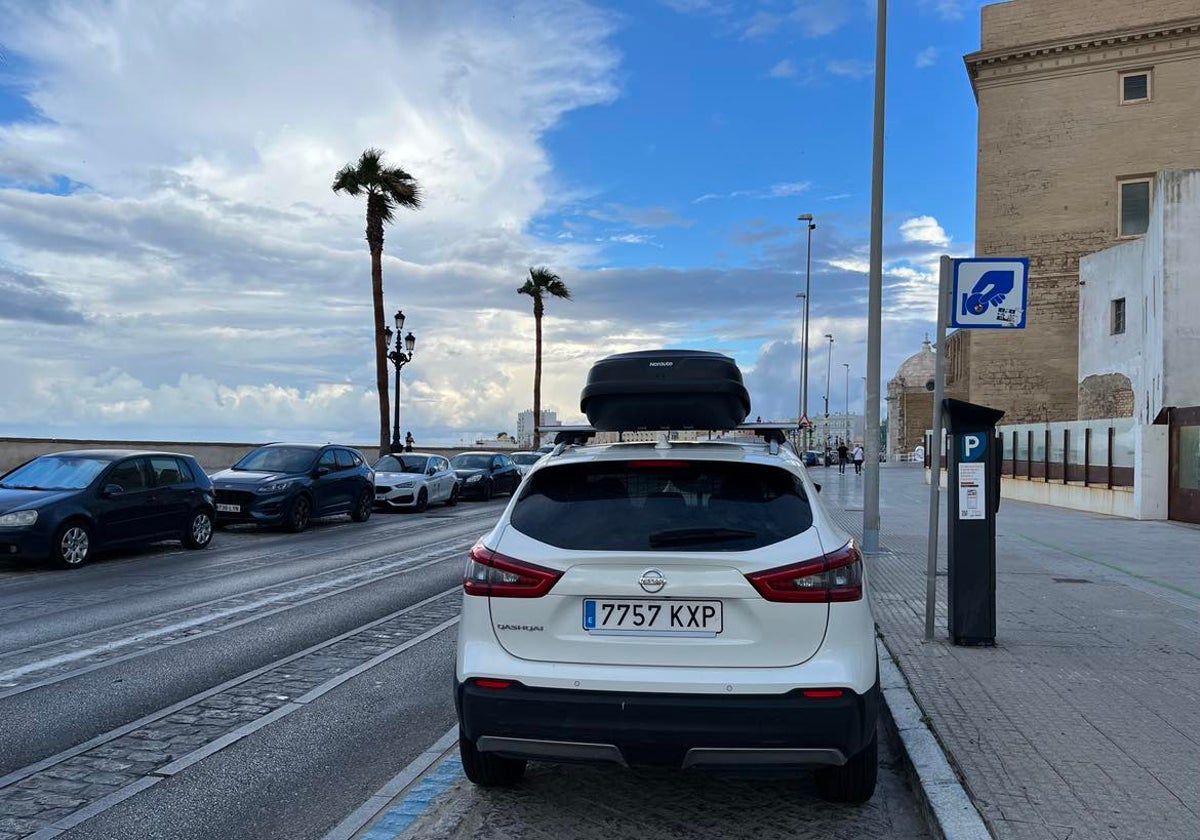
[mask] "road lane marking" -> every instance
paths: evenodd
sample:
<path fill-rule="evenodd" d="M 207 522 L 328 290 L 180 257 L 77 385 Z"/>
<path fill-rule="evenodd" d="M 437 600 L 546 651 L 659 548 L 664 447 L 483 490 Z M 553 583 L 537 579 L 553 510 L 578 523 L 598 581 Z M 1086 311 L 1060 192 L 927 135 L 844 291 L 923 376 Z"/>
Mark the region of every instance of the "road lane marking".
<path fill-rule="evenodd" d="M 446 550 L 445 555 L 422 562 L 418 560 L 401 561 L 396 569 L 382 574 L 379 569 L 365 570 L 354 575 L 336 578 L 324 585 L 287 591 L 276 598 L 240 608 L 211 613 L 194 622 L 186 622 L 123 638 L 85 650 L 37 661 L 0 674 L 0 699 L 57 683 L 131 659 L 150 654 L 172 646 L 212 636 L 293 609 L 340 595 L 361 587 L 453 560 L 460 549 L 456 546 Z M 195 633 L 164 641 L 157 645 L 137 650 L 23 685 L 12 681 L 28 674 L 98 655 L 197 625 L 218 621 L 222 618 L 276 601 L 293 598 L 298 594 L 322 588 L 329 584 L 359 578 L 356 583 L 227 623 L 207 631 Z"/>
<path fill-rule="evenodd" d="M 129 723 L 100 734 L 85 742 L 0 777 L 0 790 L 48 768 L 171 715 L 213 696 L 250 681 L 270 671 L 327 648 L 333 645 L 424 607 L 438 600 L 461 592 L 461 586 L 455 586 L 406 607 L 290 655 L 266 664 Z"/>

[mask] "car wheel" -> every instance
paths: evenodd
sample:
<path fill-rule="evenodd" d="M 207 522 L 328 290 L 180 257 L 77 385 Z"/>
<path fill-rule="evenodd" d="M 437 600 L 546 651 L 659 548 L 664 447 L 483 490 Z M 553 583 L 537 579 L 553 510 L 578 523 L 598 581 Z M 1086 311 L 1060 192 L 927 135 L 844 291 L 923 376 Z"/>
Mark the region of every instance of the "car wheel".
<path fill-rule="evenodd" d="M 484 501 L 489 501 L 493 498 L 494 488 L 492 481 L 489 479 L 486 484 L 484 492 Z"/>
<path fill-rule="evenodd" d="M 452 507 L 458 505 L 459 495 L 459 488 L 457 483 L 453 486 L 448 498 L 445 503 L 447 507 Z"/>
<path fill-rule="evenodd" d="M 527 764 L 525 760 L 508 758 L 489 753 L 482 753 L 477 750 L 474 744 L 464 737 L 459 739 L 459 750 L 464 773 L 471 782 L 482 787 L 508 787 L 516 784 L 524 774 Z"/>
<path fill-rule="evenodd" d="M 293 533 L 301 532 L 308 526 L 311 513 L 311 502 L 307 495 L 299 495 L 294 500 L 284 521 L 284 530 Z"/>
<path fill-rule="evenodd" d="M 365 522 L 370 518 L 374 505 L 374 497 L 372 492 L 368 490 L 364 490 L 360 496 L 357 504 L 355 508 L 351 513 L 351 519 L 356 522 Z"/>
<path fill-rule="evenodd" d="M 818 789 L 821 796 L 829 802 L 859 804 L 867 802 L 872 796 L 876 786 L 878 762 L 878 737 L 874 734 L 866 747 L 848 760 L 845 765 L 821 768 L 817 771 L 816 778 Z"/>
<path fill-rule="evenodd" d="M 190 518 L 181 538 L 181 541 L 186 548 L 194 550 L 204 549 L 211 541 L 214 529 L 212 515 L 206 508 L 194 512 Z"/>
<path fill-rule="evenodd" d="M 71 522 L 62 526 L 56 534 L 52 548 L 52 556 L 55 563 L 59 568 L 72 569 L 77 568 L 85 564 L 92 554 L 92 535 L 88 526 L 81 522 Z"/>
<path fill-rule="evenodd" d="M 418 512 L 425 512 L 428 507 L 428 494 L 426 489 L 422 488 L 419 492 L 416 502 L 415 509 Z"/>

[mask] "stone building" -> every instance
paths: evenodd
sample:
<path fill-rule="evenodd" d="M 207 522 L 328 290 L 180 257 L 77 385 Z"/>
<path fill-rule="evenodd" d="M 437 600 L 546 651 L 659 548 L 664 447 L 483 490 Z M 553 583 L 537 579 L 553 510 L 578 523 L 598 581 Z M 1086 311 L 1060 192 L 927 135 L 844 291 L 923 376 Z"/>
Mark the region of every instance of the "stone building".
<path fill-rule="evenodd" d="M 964 57 L 978 105 L 976 251 L 979 256 L 1024 255 L 1031 257 L 1027 329 L 1018 334 L 1001 331 L 959 331 L 949 339 L 947 384 L 964 390 L 967 399 L 1006 411 L 1005 423 L 1075 419 L 1079 408 L 1079 257 L 1140 237 L 1147 230 L 1156 174 L 1166 169 L 1200 169 L 1200 0 L 1011 0 L 982 7 L 981 50 Z"/>
<path fill-rule="evenodd" d="M 922 342 L 922 349 L 902 363 L 887 384 L 886 391 L 887 415 L 887 460 L 892 461 L 907 458 L 916 447 L 924 444 L 926 432 L 932 425 L 933 390 L 936 357 L 928 337 Z"/>

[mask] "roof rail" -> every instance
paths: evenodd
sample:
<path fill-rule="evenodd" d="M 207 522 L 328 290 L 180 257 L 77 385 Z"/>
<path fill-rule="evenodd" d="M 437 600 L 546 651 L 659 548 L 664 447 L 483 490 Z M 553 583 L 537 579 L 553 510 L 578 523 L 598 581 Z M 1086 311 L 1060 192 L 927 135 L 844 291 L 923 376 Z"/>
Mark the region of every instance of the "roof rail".
<path fill-rule="evenodd" d="M 585 445 L 587 441 L 596 435 L 597 430 L 589 425 L 579 425 L 577 426 L 562 426 L 552 427 L 556 430 L 554 441 L 556 445 L 564 444 L 569 445 Z"/>

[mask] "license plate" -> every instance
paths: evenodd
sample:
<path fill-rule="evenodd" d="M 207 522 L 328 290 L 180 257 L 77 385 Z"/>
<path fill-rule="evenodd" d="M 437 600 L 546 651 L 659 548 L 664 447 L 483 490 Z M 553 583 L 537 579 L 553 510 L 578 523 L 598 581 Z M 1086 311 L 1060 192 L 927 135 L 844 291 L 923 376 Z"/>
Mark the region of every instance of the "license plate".
<path fill-rule="evenodd" d="M 217 503 L 216 508 L 218 512 L 238 513 L 241 512 L 241 506 L 229 504 Z"/>
<path fill-rule="evenodd" d="M 583 603 L 583 630 L 597 634 L 713 636 L 722 631 L 722 603 L 718 601 L 585 599 Z"/>

